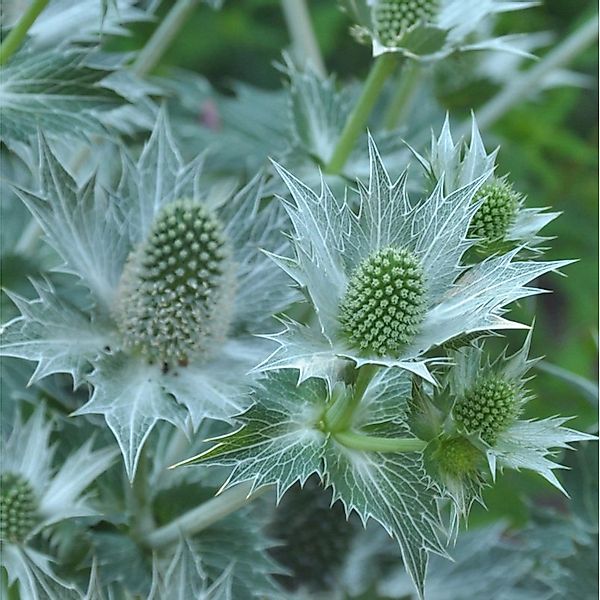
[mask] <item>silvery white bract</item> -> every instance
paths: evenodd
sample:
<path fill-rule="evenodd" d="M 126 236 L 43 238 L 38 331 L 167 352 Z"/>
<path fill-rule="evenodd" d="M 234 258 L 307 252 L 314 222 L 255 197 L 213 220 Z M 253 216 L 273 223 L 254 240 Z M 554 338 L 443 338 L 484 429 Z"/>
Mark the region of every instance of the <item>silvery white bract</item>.
<path fill-rule="evenodd" d="M 494 149 L 490 154 L 486 150 L 474 116 L 473 115 L 469 145 L 462 137 L 455 143 L 451 131 L 449 117 L 447 116 L 439 136 L 432 135 L 429 153 L 424 157 L 413 149 L 413 153 L 424 169 L 432 189 L 443 178 L 445 193 L 454 192 L 477 178 L 487 175 L 491 178 L 494 172 L 499 148 Z M 505 245 L 522 246 L 532 250 L 550 238 L 539 235 L 540 231 L 561 214 L 557 212 L 547 212 L 547 208 L 529 208 L 524 205 L 525 199 L 520 195 L 515 216 L 508 228 L 503 241 Z"/>
<path fill-rule="evenodd" d="M 232 596 L 232 581 L 230 569 L 224 571 L 220 578 L 210 585 L 201 561 L 188 540 L 181 539 L 170 562 L 161 569 L 160 565 L 155 565 L 154 582 L 147 600 L 160 600 L 167 597 L 184 599 L 189 598 L 200 600 L 229 600 Z"/>
<path fill-rule="evenodd" d="M 506 357 L 506 350 L 491 363 L 481 345 L 462 349 L 454 354 L 455 368 L 449 373 L 449 387 L 452 398 L 461 399 L 481 380 L 492 375 L 510 384 L 515 393 L 518 410 L 516 417 L 497 433 L 497 439 L 490 443 L 479 437 L 475 442 L 485 451 L 492 476 L 495 477 L 496 471 L 506 468 L 519 470 L 524 469 L 535 471 L 557 488 L 565 493 L 564 488 L 554 474 L 554 470 L 564 468 L 555 460 L 557 451 L 570 447 L 569 443 L 596 439 L 595 437 L 563 426 L 570 418 L 554 417 L 536 420 L 523 419 L 519 417 L 523 407 L 532 397 L 525 387 L 527 381 L 526 374 L 536 360 L 528 360 L 531 338 L 529 333 L 522 348 L 510 357 Z"/>
<path fill-rule="evenodd" d="M 72 586 L 63 582 L 54 572 L 51 558 L 30 546 L 30 540 L 42 530 L 63 520 L 98 515 L 84 492 L 114 461 L 118 452 L 111 448 L 92 450 L 95 441 L 91 439 L 67 457 L 60 467 L 55 467 L 56 446 L 50 443 L 50 436 L 56 422 L 45 418 L 43 407 L 39 407 L 25 423 L 18 417 L 10 435 L 3 439 L 1 449 L 2 460 L 0 474 L 2 478 L 2 529 L 7 538 L 2 540 L 1 563 L 8 573 L 9 586 L 15 579 L 20 582 L 22 598 L 52 597 L 49 590 L 53 590 L 57 598 L 79 597 Z M 21 487 L 23 496 L 30 495 L 28 505 L 24 507 L 22 495 L 20 506 L 8 506 L 12 483 Z M 11 534 L 14 527 L 12 519 L 26 517 L 27 527 L 16 540 Z M 17 515 L 25 509 L 32 515 Z"/>
<path fill-rule="evenodd" d="M 281 346 L 256 370 L 297 369 L 300 381 L 312 377 L 321 377 L 333 386 L 337 371 L 351 360 L 355 365 L 374 364 L 405 369 L 433 382 L 427 364 L 436 361 L 426 355 L 429 350 L 455 338 L 477 332 L 521 328 L 521 324 L 504 318 L 506 304 L 542 291 L 526 284 L 541 275 L 567 265 L 569 261 L 541 262 L 517 261 L 518 249 L 501 256 L 494 256 L 468 268 L 460 264 L 462 257 L 476 242 L 467 237 L 470 222 L 480 205 L 472 199 L 490 173 L 475 178 L 451 193 L 445 194 L 443 177 L 429 197 L 414 205 L 405 193 L 406 173 L 393 183 L 371 138 L 369 143 L 371 174 L 368 187 L 359 182 L 359 209 L 354 212 L 347 198 L 337 199 L 323 182 L 319 196 L 281 167 L 277 167 L 295 202 L 283 202 L 294 228 L 292 240 L 296 256 L 292 259 L 275 255 L 274 259 L 305 293 L 317 316 L 313 324 L 306 326 L 286 318 L 284 332 L 266 336 Z M 409 250 L 420 263 L 424 274 L 426 312 L 414 339 L 395 356 L 383 356 L 362 352 L 351 344 L 340 324 L 340 304 L 347 291 L 349 280 L 360 265 L 375 253 L 389 247 Z"/>
<path fill-rule="evenodd" d="M 487 79 L 498 85 L 508 85 L 517 77 L 523 73 L 524 64 L 527 60 L 527 53 L 532 56 L 536 55 L 538 50 L 549 47 L 556 41 L 554 35 L 549 32 L 537 32 L 524 35 L 514 40 L 513 45 L 521 51 L 520 53 L 483 53 L 477 64 L 475 76 Z M 576 71 L 563 68 L 557 68 L 549 71 L 542 79 L 539 84 L 540 92 L 559 87 L 587 87 L 593 84 L 589 77 Z"/>
<path fill-rule="evenodd" d="M 250 481 L 253 489 L 274 484 L 279 499 L 295 483 L 302 485 L 315 473 L 333 490 L 332 502 L 340 500 L 348 513 L 355 511 L 365 525 L 370 518 L 381 524 L 400 546 L 404 562 L 417 589 L 422 593 L 429 552 L 446 555 L 444 544 L 444 526 L 437 507 L 438 490 L 425 471 L 421 454 L 416 452 L 402 453 L 367 452 L 350 449 L 338 441 L 335 435 L 323 430 L 321 421 L 332 400 L 323 381 L 313 378 L 298 385 L 293 374 L 285 370 L 271 374 L 257 386 L 254 395 L 255 404 L 237 419 L 243 425 L 231 434 L 212 439 L 216 444 L 206 452 L 180 463 L 217 465 L 232 468 L 223 489 Z M 401 369 L 384 369 L 374 377 L 365 392 L 360 410 L 356 413 L 350 426 L 354 432 L 370 432 L 382 437 L 410 437 L 406 421 L 406 413 L 411 386 L 409 375 Z"/>
<path fill-rule="evenodd" d="M 92 54 L 87 50 L 76 49 L 48 50 L 42 56 L 25 45 L 3 68 L 0 83 L 0 115 L 3 124 L 1 139 L 10 147 L 10 141 L 25 141 L 41 127 L 48 133 L 58 133 L 70 137 L 84 137 L 93 134 L 106 134 L 107 130 L 102 117 L 126 102 L 122 96 L 108 85 L 107 78 L 113 73 L 112 69 L 90 64 Z"/>
<path fill-rule="evenodd" d="M 414 60 L 427 61 L 440 60 L 454 52 L 485 50 L 496 50 L 523 53 L 519 46 L 513 42 L 520 38 L 516 34 L 479 39 L 478 35 L 491 18 L 500 13 L 525 9 L 538 5 L 537 1 L 518 0 L 514 1 L 496 0 L 342 0 L 356 20 L 355 34 L 361 40 L 371 40 L 374 57 L 393 51 Z"/>
<path fill-rule="evenodd" d="M 76 414 L 103 413 L 121 448 L 129 476 L 133 478 L 142 445 L 157 421 L 166 420 L 183 429 L 196 429 L 203 418 L 228 419 L 242 408 L 245 373 L 265 356 L 264 342 L 251 336 L 269 316 L 287 307 L 292 295 L 279 269 L 260 251 L 262 247 L 285 252 L 286 241 L 279 233 L 284 226 L 284 216 L 275 204 L 259 211 L 263 183 L 257 178 L 227 203 L 209 190 L 202 192 L 198 180 L 201 158 L 185 166 L 175 146 L 165 115 L 161 113 L 151 137 L 136 163 L 126 155 L 121 183 L 113 193 L 95 184 L 94 176 L 80 188 L 40 137 L 40 167 L 42 188 L 38 193 L 18 187 L 17 193 L 38 220 L 50 244 L 65 262 L 60 270 L 77 276 L 91 295 L 91 307 L 79 307 L 60 297 L 48 283 L 37 283 L 38 298 L 31 301 L 11 294 L 22 315 L 3 327 L 1 354 L 38 362 L 32 381 L 53 373 L 64 372 L 72 375 L 76 386 L 87 380 L 94 386 L 92 398 Z M 127 349 L 113 319 L 119 284 L 127 258 L 148 235 L 156 214 L 166 205 L 183 197 L 209 205 L 221 221 L 232 248 L 236 280 L 230 336 L 222 345 L 215 345 L 208 360 L 190 355 L 189 366 L 162 373 L 159 365 L 152 365 Z"/>
<path fill-rule="evenodd" d="M 127 35 L 128 31 L 125 26 L 132 22 L 149 20 L 150 16 L 147 11 L 140 9 L 134 0 L 51 0 L 28 31 L 30 45 L 39 50 L 45 50 L 49 48 L 70 43 L 98 43 L 102 35 Z M 12 26 L 21 15 L 19 9 L 24 9 L 24 3 L 14 2 L 12 10 L 9 4 L 5 17 L 8 25 Z"/>

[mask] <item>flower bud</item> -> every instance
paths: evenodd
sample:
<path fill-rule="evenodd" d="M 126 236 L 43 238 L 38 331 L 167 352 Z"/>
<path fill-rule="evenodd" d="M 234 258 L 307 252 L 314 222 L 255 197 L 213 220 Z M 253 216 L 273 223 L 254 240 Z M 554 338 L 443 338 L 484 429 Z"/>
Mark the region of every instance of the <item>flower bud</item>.
<path fill-rule="evenodd" d="M 435 456 L 439 470 L 442 474 L 457 478 L 460 478 L 475 473 L 480 465 L 483 454 L 467 440 L 461 437 L 457 437 L 441 441 Z"/>
<path fill-rule="evenodd" d="M 37 507 L 37 501 L 33 490 L 29 483 L 21 476 L 10 473 L 3 473 L 0 477 L 0 539 L 13 543 L 18 543 L 23 541 L 34 526 Z"/>
<path fill-rule="evenodd" d="M 472 219 L 469 231 L 470 237 L 480 238 L 483 245 L 503 240 L 510 226 L 514 222 L 520 203 L 520 196 L 505 179 L 494 179 L 493 181 L 483 186 L 475 197 L 475 201 L 484 200 L 483 204 Z"/>
<path fill-rule="evenodd" d="M 456 403 L 453 409 L 453 415 L 456 423 L 470 433 L 480 433 L 482 440 L 491 445 L 496 442 L 498 434 L 506 428 L 518 415 L 518 402 L 516 393 L 512 384 L 496 376 L 490 376 L 481 380 L 460 399 Z"/>

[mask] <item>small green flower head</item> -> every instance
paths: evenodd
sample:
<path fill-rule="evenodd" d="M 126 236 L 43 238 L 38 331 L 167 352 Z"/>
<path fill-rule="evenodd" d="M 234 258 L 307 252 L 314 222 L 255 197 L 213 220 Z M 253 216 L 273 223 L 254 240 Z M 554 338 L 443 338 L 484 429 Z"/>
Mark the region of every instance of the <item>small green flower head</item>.
<path fill-rule="evenodd" d="M 21 476 L 9 472 L 0 475 L 0 539 L 13 543 L 23 542 L 32 529 L 35 523 L 38 504 L 33 490 L 29 483 Z"/>
<path fill-rule="evenodd" d="M 478 469 L 482 461 L 483 454 L 466 439 L 461 437 L 446 439 L 441 442 L 435 456 L 439 470 L 445 475 L 458 478 L 474 474 Z"/>
<path fill-rule="evenodd" d="M 417 258 L 409 250 L 387 247 L 376 252 L 368 258 L 359 266 L 349 282 L 347 290 L 340 307 L 340 320 L 344 332 L 350 339 L 352 344 L 364 352 L 372 352 L 381 356 L 395 355 L 414 338 L 424 317 L 425 309 L 425 287 L 423 270 Z"/>
<path fill-rule="evenodd" d="M 169 203 L 158 215 L 146 242 L 132 254 L 125 268 L 115 315 L 127 346 L 142 353 L 152 362 L 159 361 L 168 365 L 174 361 L 185 366 L 191 353 L 206 355 L 225 337 L 230 322 L 233 302 L 233 277 L 230 250 L 220 222 L 204 205 L 186 199 Z"/>
<path fill-rule="evenodd" d="M 355 530 L 351 523 L 347 521 L 344 509 L 339 501 L 331 505 L 331 493 L 324 490 L 317 477 L 313 475 L 302 488 L 297 484 L 287 491 L 277 509 L 267 531 L 270 536 L 281 543 L 272 549 L 272 553 L 276 560 L 290 572 L 291 577 L 282 578 L 281 582 L 288 588 L 293 589 L 305 587 L 315 592 L 325 591 L 335 586 L 337 572 L 348 552 Z"/>
<path fill-rule="evenodd" d="M 374 15 L 375 29 L 381 43 L 390 47 L 394 47 L 405 34 L 416 27 L 433 19 L 439 10 L 439 0 L 384 0 L 377 3 L 374 9 Z"/>
<path fill-rule="evenodd" d="M 513 384 L 497 376 L 490 376 L 480 380 L 457 401 L 453 409 L 453 415 L 457 424 L 469 432 L 480 434 L 482 440 L 493 447 L 499 434 L 517 418 L 519 410 L 519 400 L 517 392 Z"/>
<path fill-rule="evenodd" d="M 482 187 L 476 196 L 475 201 L 483 200 L 483 204 L 473 218 L 469 231 L 470 237 L 481 238 L 481 244 L 486 245 L 493 242 L 503 240 L 510 226 L 515 220 L 520 205 L 521 197 L 506 179 L 495 179 Z"/>

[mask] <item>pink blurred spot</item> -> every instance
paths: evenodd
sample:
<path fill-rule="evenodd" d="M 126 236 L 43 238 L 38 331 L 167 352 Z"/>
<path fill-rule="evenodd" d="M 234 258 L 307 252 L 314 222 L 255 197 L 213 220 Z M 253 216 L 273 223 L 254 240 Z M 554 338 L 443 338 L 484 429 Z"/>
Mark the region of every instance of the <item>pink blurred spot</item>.
<path fill-rule="evenodd" d="M 201 108 L 199 117 L 202 124 L 209 129 L 215 131 L 220 129 L 221 123 L 218 108 L 214 101 L 209 99 L 204 102 Z"/>

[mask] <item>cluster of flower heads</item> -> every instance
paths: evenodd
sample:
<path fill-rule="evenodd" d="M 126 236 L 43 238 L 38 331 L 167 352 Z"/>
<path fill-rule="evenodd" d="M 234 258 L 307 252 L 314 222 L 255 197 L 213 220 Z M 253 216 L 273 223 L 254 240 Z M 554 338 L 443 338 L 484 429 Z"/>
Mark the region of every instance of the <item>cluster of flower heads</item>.
<path fill-rule="evenodd" d="M 525 244 L 512 246 L 509 252 L 491 255 L 472 264 L 472 253 L 483 241 L 473 231 L 474 223 L 484 222 L 494 234 L 493 242 L 515 216 L 507 214 L 506 202 L 516 211 L 514 195 L 504 182 L 493 179 L 493 155 L 486 154 L 474 127 L 474 138 L 468 150 L 460 144 L 445 147 L 455 155 L 421 160 L 431 176 L 445 160 L 453 164 L 458 173 L 441 174 L 427 198 L 413 203 L 406 193 L 406 173 L 395 182 L 389 177 L 375 144 L 370 142 L 371 177 L 368 186 L 359 183 L 358 207 L 336 197 L 324 183 L 318 195 L 281 167 L 280 172 L 295 202 L 284 204 L 294 228 L 295 258 L 273 257 L 306 294 L 315 309 L 318 324 L 306 326 L 287 319 L 285 331 L 270 337 L 281 346 L 259 367 L 262 371 L 289 368 L 300 370 L 300 380 L 313 376 L 324 378 L 332 387 L 341 364 L 349 360 L 359 367 L 365 364 L 401 367 L 433 382 L 428 366 L 440 361 L 428 351 L 458 339 L 491 331 L 523 327 L 503 317 L 508 303 L 537 292 L 526 285 L 541 274 L 565 266 L 569 261 L 545 262 L 520 259 Z M 504 202 L 504 212 L 497 206 Z"/>
<path fill-rule="evenodd" d="M 6 324 L 3 353 L 39 362 L 34 378 L 66 372 L 94 387 L 91 399 L 73 414 L 103 413 L 121 448 L 129 478 L 134 478 L 143 445 L 157 421 L 165 420 L 185 431 L 198 428 L 203 419 L 233 420 L 248 405 L 246 373 L 277 372 L 263 380 L 249 410 L 238 418 L 260 432 L 255 437 L 238 430 L 205 454 L 221 465 L 233 465 L 237 475 L 226 483 L 277 484 L 281 493 L 315 473 L 334 484 L 334 497 L 366 519 L 371 515 L 391 531 L 412 563 L 407 567 L 421 590 L 429 550 L 444 555 L 435 508 L 439 493 L 453 500 L 455 520 L 479 498 L 487 469 L 530 468 L 560 488 L 551 451 L 590 437 L 563 427 L 565 419 L 520 420 L 528 396 L 524 386 L 530 337 L 519 353 L 490 363 L 480 343 L 450 353 L 448 349 L 492 332 L 524 328 L 506 317 L 510 303 L 541 291 L 528 283 L 570 263 L 528 259 L 540 240 L 539 231 L 554 215 L 524 208 L 524 198 L 494 172 L 495 152 L 487 154 L 474 123 L 470 145 L 453 143 L 447 122 L 427 157 L 414 153 L 426 172 L 426 197 L 416 200 L 407 194 L 407 171 L 394 181 L 389 175 L 373 139 L 369 137 L 369 183 L 358 182 L 358 197 L 335 195 L 324 182 L 318 194 L 278 164 L 276 168 L 292 198 L 279 203 L 266 198 L 259 178 L 226 202 L 199 194 L 197 164 L 184 165 L 171 141 L 166 115 L 162 114 L 130 177 L 130 206 L 112 207 L 92 184 L 78 187 L 42 138 L 39 144 L 44 181 L 60 182 L 37 193 L 19 189 L 21 197 L 39 219 L 70 273 L 78 274 L 97 300 L 91 310 L 70 305 L 50 286 L 38 285 L 39 299 L 32 301 L 13 296 L 23 315 Z M 17 547 L 39 531 L 48 508 L 44 489 L 36 489 L 35 478 L 17 466 L 2 474 L 0 521 L 1 537 Z M 260 336 L 277 345 L 248 334 L 260 332 L 268 318 L 294 305 L 302 293 L 315 313 L 303 324 L 284 316 L 285 331 Z M 420 455 L 400 459 L 393 443 L 401 443 L 428 420 L 426 431 L 406 452 Z M 335 415 L 337 402 L 351 406 L 358 389 L 370 400 L 356 413 Z M 409 517 L 402 513 L 404 486 L 421 494 Z M 361 470 L 340 451 L 346 445 L 365 454 Z M 369 478 L 383 488 L 381 503 L 365 492 Z M 166 146 L 174 165 L 166 183 L 161 163 Z M 286 456 L 294 434 L 302 458 Z M 363 495 L 356 498 L 346 478 L 351 475 Z M 92 188 L 97 193 L 95 211 L 88 209 Z M 112 263 L 98 256 L 97 248 L 108 250 Z M 74 218 L 64 221 L 65 198 Z M 147 195 L 156 187 L 155 202 L 148 208 Z M 77 254 L 64 241 L 76 237 Z M 298 406 L 287 406 L 288 396 L 300 399 Z M 276 449 L 282 430 L 286 446 Z M 412 399 L 413 387 L 425 389 Z M 388 471 L 396 478 L 390 487 Z M 55 341 L 73 339 L 65 346 Z"/>

